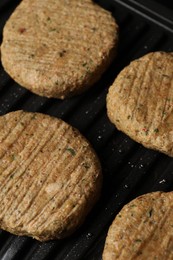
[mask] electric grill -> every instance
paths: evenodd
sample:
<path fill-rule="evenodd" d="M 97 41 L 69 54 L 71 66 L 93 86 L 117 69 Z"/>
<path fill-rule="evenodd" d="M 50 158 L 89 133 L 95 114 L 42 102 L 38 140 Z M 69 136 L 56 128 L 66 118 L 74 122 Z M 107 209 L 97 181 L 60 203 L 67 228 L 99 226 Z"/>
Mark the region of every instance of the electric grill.
<path fill-rule="evenodd" d="M 96 2 L 104 8 L 110 10 L 117 21 L 120 30 L 119 45 L 116 59 L 99 81 L 92 88 L 82 95 L 64 101 L 40 97 L 26 90 L 13 81 L 4 71 L 1 65 L 0 70 L 0 116 L 11 111 L 22 109 L 27 111 L 40 112 L 61 118 L 75 127 L 90 141 L 97 153 L 102 163 L 104 181 L 101 198 L 88 216 L 84 223 L 73 235 L 66 239 L 53 241 L 42 243 L 31 238 L 15 236 L 4 231 L 0 230 L 0 260 L 7 260 L 88 260 L 101 260 L 103 249 L 108 229 L 113 220 L 122 207 L 131 200 L 142 194 L 154 191 L 171 191 L 173 186 L 173 159 L 165 155 L 155 151 L 147 149 L 132 140 L 124 134 L 118 131 L 109 121 L 106 114 L 106 95 L 109 87 L 119 72 L 132 60 L 152 51 L 173 51 L 173 11 L 152 0 L 97 0 Z M 0 5 L 0 27 L 1 33 L 5 22 L 9 16 L 20 1 L 18 0 L 1 0 Z"/>

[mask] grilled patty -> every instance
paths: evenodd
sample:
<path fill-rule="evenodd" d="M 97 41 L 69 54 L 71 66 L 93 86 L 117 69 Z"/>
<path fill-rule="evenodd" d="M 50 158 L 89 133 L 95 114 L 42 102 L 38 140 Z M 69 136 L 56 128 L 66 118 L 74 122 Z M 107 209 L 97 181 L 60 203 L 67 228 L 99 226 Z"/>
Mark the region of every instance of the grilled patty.
<path fill-rule="evenodd" d="M 144 260 L 148 259 L 167 260 L 172 260 L 173 258 L 173 192 L 166 193 L 160 192 L 153 192 L 139 197 L 135 199 L 123 207 L 119 214 L 117 215 L 110 228 L 107 236 L 104 250 L 103 255 L 103 260 L 138 260 L 136 259 Z"/>
<path fill-rule="evenodd" d="M 0 211 L 0 228 L 18 235 L 26 235 L 31 236 L 41 241 L 58 238 L 63 238 L 74 232 L 76 228 L 80 226 L 91 209 L 99 197 L 102 180 L 101 169 L 99 161 L 91 146 L 80 133 L 62 120 L 38 113 L 32 113 L 21 111 L 12 112 L 0 117 Z"/>
<path fill-rule="evenodd" d="M 107 97 L 107 110 L 109 119 L 115 124 L 118 129 L 122 131 L 136 141 L 142 144 L 146 147 L 158 150 L 170 156 L 173 156 L 173 92 L 173 54 L 164 52 L 157 52 L 153 53 L 150 53 L 130 63 L 130 65 L 123 69 L 119 74 L 110 88 Z"/>
<path fill-rule="evenodd" d="M 118 27 L 114 19 L 111 14 L 90 0 L 23 0 L 11 16 L 4 27 L 3 36 L 3 40 L 1 48 L 2 56 L 2 64 L 11 77 L 22 86 L 39 95 L 48 97 L 63 98 L 78 94 L 87 89 L 98 80 L 114 58 L 116 50 Z"/>

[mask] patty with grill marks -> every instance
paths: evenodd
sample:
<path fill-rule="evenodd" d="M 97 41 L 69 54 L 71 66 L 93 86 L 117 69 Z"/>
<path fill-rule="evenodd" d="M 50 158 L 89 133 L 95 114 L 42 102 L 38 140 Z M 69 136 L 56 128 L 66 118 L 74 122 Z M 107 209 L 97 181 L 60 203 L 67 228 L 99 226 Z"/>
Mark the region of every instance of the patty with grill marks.
<path fill-rule="evenodd" d="M 164 153 L 170 156 L 173 156 L 173 80 L 173 53 L 159 52 L 153 52 L 133 61 L 121 71 L 110 88 L 107 97 L 107 110 L 108 116 L 112 123 L 114 123 L 116 127 L 136 141 L 144 145 L 145 147 L 154 149 Z"/>
<path fill-rule="evenodd" d="M 90 0 L 23 0 L 10 17 L 5 26 L 3 32 L 3 40 L 1 48 L 3 66 L 9 75 L 22 86 L 39 95 L 43 96 L 63 99 L 80 93 L 84 91 L 94 84 L 108 67 L 115 56 L 118 37 L 118 27 L 115 20 L 110 13 L 99 6 Z"/>
<path fill-rule="evenodd" d="M 14 234 L 31 236 L 41 241 L 58 238 L 59 239 L 66 237 L 76 230 L 83 222 L 86 216 L 98 199 L 101 191 L 102 179 L 101 167 L 98 158 L 88 141 L 75 129 L 63 121 L 40 113 L 32 113 L 21 111 L 12 112 L 0 117 L 0 219 L 0 228 L 1 228 Z"/>
<path fill-rule="evenodd" d="M 172 260 L 173 258 L 173 192 L 166 193 L 162 192 L 152 192 L 154 193 L 149 193 L 136 198 L 126 205 L 123 208 L 116 217 L 109 229 L 104 249 L 103 256 L 103 260 L 138 260 L 136 259 L 144 260 L 148 259 L 167 260 Z"/>

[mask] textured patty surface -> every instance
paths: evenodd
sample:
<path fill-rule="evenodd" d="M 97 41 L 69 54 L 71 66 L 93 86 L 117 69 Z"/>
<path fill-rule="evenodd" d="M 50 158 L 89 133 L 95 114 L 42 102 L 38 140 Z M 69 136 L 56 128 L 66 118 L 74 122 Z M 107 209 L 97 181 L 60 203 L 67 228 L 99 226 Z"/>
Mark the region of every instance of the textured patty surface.
<path fill-rule="evenodd" d="M 149 148 L 156 149 L 173 157 L 173 53 L 157 52 L 154 53 L 150 53 L 130 63 L 130 65 L 123 69 L 117 77 L 109 90 L 107 97 L 107 110 L 110 120 L 115 124 L 117 128 L 125 133 L 138 142 Z"/>
<path fill-rule="evenodd" d="M 0 219 L 0 228 L 18 235 L 28 235 L 42 241 L 57 238 L 62 238 L 72 233 L 84 220 L 87 214 L 98 199 L 100 193 L 102 178 L 100 164 L 95 153 L 86 139 L 76 130 L 62 120 L 38 113 L 31 113 L 20 111 L 12 112 L 0 117 Z"/>
<path fill-rule="evenodd" d="M 2 63 L 5 69 L 16 82 L 37 94 L 49 97 L 61 98 L 62 99 L 80 93 L 95 83 L 101 76 L 115 56 L 115 51 L 117 43 L 117 32 L 118 28 L 116 22 L 109 12 L 103 9 L 92 1 L 88 0 L 23 0 L 11 16 L 4 27 L 3 36 L 3 42 L 1 47 L 2 57 Z"/>
<path fill-rule="evenodd" d="M 149 259 L 154 260 L 154 259 L 161 260 L 173 260 L 173 192 L 166 193 L 158 192 L 154 192 L 139 197 L 135 199 L 123 207 L 119 214 L 117 215 L 110 228 L 107 236 L 104 250 L 103 255 L 103 260 L 117 260 L 115 259 L 124 260 L 130 260 L 134 259 L 145 260 Z"/>

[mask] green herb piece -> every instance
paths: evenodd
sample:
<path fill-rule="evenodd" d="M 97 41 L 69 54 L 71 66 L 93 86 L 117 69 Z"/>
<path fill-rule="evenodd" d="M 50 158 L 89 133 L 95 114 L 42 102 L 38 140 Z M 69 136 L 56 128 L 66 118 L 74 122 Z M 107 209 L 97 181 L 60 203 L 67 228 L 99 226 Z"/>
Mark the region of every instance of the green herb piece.
<path fill-rule="evenodd" d="M 144 127 L 142 130 L 145 134 L 146 135 L 148 135 L 149 131 L 148 129 Z"/>
<path fill-rule="evenodd" d="M 16 159 L 16 155 L 14 154 L 12 154 L 11 157 L 12 160 L 15 160 Z"/>
<path fill-rule="evenodd" d="M 70 154 L 71 153 L 72 156 L 75 156 L 76 155 L 76 151 L 72 148 L 68 147 L 70 148 L 66 148 L 66 152 L 67 150 Z"/>
<path fill-rule="evenodd" d="M 159 131 L 159 129 L 157 128 L 153 130 L 155 131 L 153 132 L 158 133 Z"/>
<path fill-rule="evenodd" d="M 84 67 L 86 67 L 87 63 L 86 62 L 81 65 Z"/>
<path fill-rule="evenodd" d="M 143 241 L 140 239 L 136 239 L 135 242 L 140 243 Z"/>
<path fill-rule="evenodd" d="M 149 218 L 150 217 L 151 217 L 153 213 L 153 209 L 150 209 L 147 214 Z"/>
<path fill-rule="evenodd" d="M 129 206 L 132 208 L 137 207 L 135 206 L 137 205 L 133 204 Z"/>
<path fill-rule="evenodd" d="M 33 114 L 31 118 L 31 120 L 32 120 L 36 118 L 36 114 Z"/>
<path fill-rule="evenodd" d="M 89 169 L 90 167 L 91 166 L 87 163 L 83 163 L 83 165 L 85 169 Z"/>
<path fill-rule="evenodd" d="M 49 31 L 52 31 L 50 32 L 55 31 L 56 31 L 56 28 L 50 28 Z"/>
<path fill-rule="evenodd" d="M 30 58 L 34 58 L 35 55 L 34 54 L 30 54 L 29 57 Z"/>

